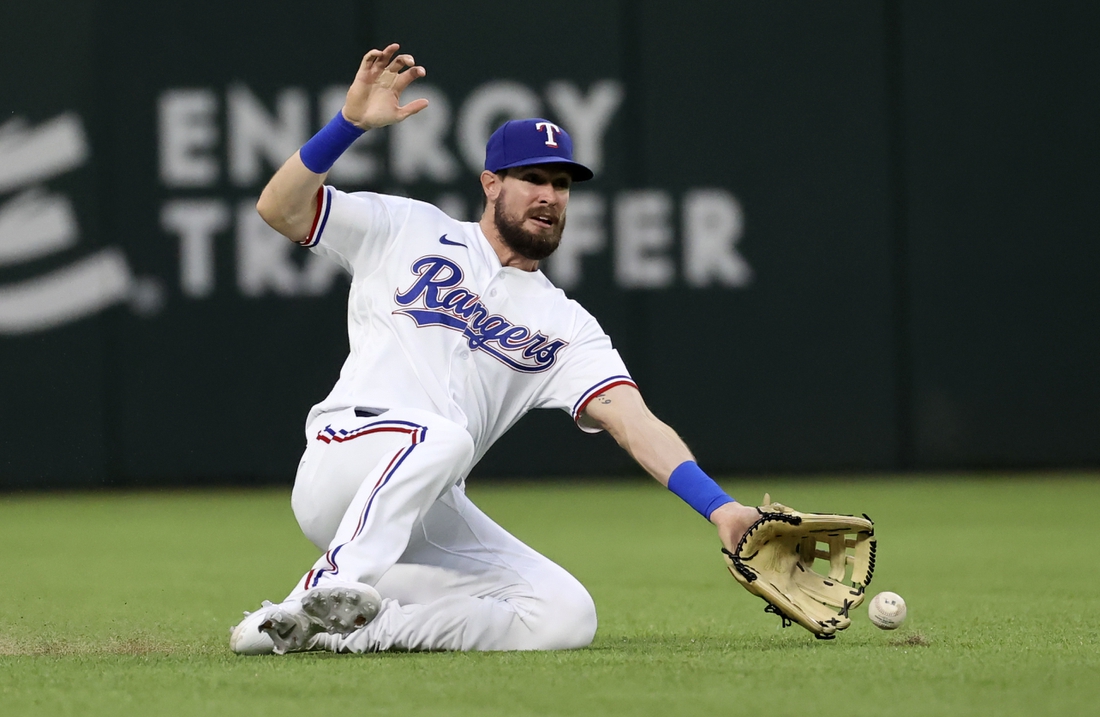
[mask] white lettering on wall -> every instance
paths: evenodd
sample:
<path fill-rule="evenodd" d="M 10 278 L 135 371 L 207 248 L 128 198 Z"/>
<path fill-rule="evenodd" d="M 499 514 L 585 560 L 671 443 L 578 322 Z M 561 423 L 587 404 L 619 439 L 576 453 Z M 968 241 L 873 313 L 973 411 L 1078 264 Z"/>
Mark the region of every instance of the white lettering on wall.
<path fill-rule="evenodd" d="M 10 116 L 0 126 L 0 192 L 7 192 L 19 189 L 36 182 L 41 182 L 72 170 L 84 164 L 90 156 L 91 148 L 80 116 L 74 112 L 66 112 L 36 125 L 30 125 L 22 116 Z"/>
<path fill-rule="evenodd" d="M 212 153 L 219 140 L 219 132 L 215 116 L 218 109 L 218 99 L 214 91 L 209 89 L 170 89 L 161 94 L 158 104 L 159 171 L 161 180 L 166 186 L 174 188 L 203 187 L 213 186 L 218 181 L 219 167 L 218 160 Z"/>
<path fill-rule="evenodd" d="M 76 213 L 71 200 L 66 196 L 49 192 L 40 187 L 31 187 L 0 206 L 0 266 L 25 262 L 65 250 L 77 245 L 80 233 Z"/>
<path fill-rule="evenodd" d="M 323 295 L 329 291 L 336 277 L 344 274 L 344 270 L 334 262 L 311 252 L 305 252 L 304 267 L 294 260 L 301 257 L 304 250 L 269 227 L 255 210 L 255 199 L 243 201 L 238 205 L 235 230 L 237 242 L 237 285 L 242 294 L 249 297 L 259 297 L 269 293 L 284 297 Z"/>
<path fill-rule="evenodd" d="M 180 88 L 164 90 L 158 101 L 160 178 L 167 189 L 220 188 L 213 197 L 168 197 L 160 210 L 162 231 L 177 238 L 180 258 L 179 280 L 183 295 L 197 300 L 215 294 L 215 242 L 222 235 L 236 246 L 236 286 L 244 296 L 313 296 L 330 291 L 342 269 L 315 254 L 305 254 L 264 224 L 248 201 L 235 208 L 240 191 L 223 187 L 223 177 L 250 194 L 260 189 L 273 171 L 343 107 L 347 87 L 339 84 L 320 89 L 314 98 L 298 86 L 259 94 L 239 82 L 224 89 Z M 572 135 L 575 158 L 599 173 L 606 167 L 609 136 L 625 96 L 621 81 L 601 78 L 586 87 L 567 81 L 551 81 L 541 95 L 525 84 L 497 79 L 474 88 L 464 99 L 448 95 L 435 84 L 413 83 L 402 101 L 427 97 L 430 108 L 396 125 L 365 133 L 341 157 L 329 172 L 328 183 L 352 191 L 365 188 L 399 196 L 422 195 L 421 184 L 435 185 L 435 205 L 458 220 L 478 220 L 482 204 L 474 199 L 488 136 L 507 119 L 548 115 L 542 141 L 558 142 L 557 122 Z M 754 272 L 738 248 L 745 232 L 744 212 L 736 197 L 724 188 L 691 188 L 678 197 L 663 189 L 635 189 L 615 194 L 580 186 L 573 189 L 564 239 L 558 251 L 543 264 L 547 273 L 561 288 L 573 290 L 608 277 L 586 275 L 586 267 L 610 266 L 616 286 L 628 290 L 664 289 L 680 282 L 691 288 L 739 288 L 751 285 Z M 7 247 L 16 243 L 0 241 L 0 259 Z"/>
<path fill-rule="evenodd" d="M 744 287 L 752 281 L 752 269 L 735 248 L 744 231 L 744 215 L 740 204 L 732 194 L 722 189 L 696 189 L 688 192 L 683 200 L 684 260 L 684 277 L 689 286 L 701 287 L 713 284 L 729 287 Z"/>
<path fill-rule="evenodd" d="M 80 114 L 68 110 L 35 125 L 13 112 L 0 123 L 0 195 L 15 191 L 19 194 L 0 203 L 0 266 L 23 264 L 40 258 L 55 257 L 78 247 L 81 231 L 76 203 L 68 196 L 51 191 L 44 182 L 81 166 L 91 158 L 91 149 Z M 78 258 L 64 257 L 64 263 L 0 285 L 0 336 L 36 333 L 74 322 L 129 299 L 139 310 L 150 304 L 136 298 L 138 292 L 144 298 L 156 291 L 156 280 L 133 276 L 123 251 L 116 247 L 104 247 Z M 80 187 L 88 182 L 80 179 Z"/>
<path fill-rule="evenodd" d="M 183 200 L 168 201 L 161 209 L 160 222 L 164 231 L 179 237 L 180 285 L 184 295 L 193 298 L 203 298 L 211 295 L 215 287 L 214 239 L 216 235 L 228 228 L 230 220 L 229 210 L 224 202 L 214 199 Z"/>
<path fill-rule="evenodd" d="M 480 173 L 484 166 L 486 142 L 493 131 L 506 121 L 536 116 L 541 113 L 542 103 L 538 96 L 524 85 L 511 81 L 493 81 L 480 86 L 470 94 L 461 108 L 457 122 L 456 137 L 460 153 L 472 172 Z"/>
<path fill-rule="evenodd" d="M 615 275 L 619 285 L 625 288 L 663 288 L 671 285 L 675 277 L 675 268 L 667 253 L 672 244 L 673 234 L 669 219 L 672 208 L 672 199 L 666 192 L 659 190 L 638 190 L 621 193 L 616 200 L 614 210 Z"/>
<path fill-rule="evenodd" d="M 422 98 L 428 99 L 430 110 L 424 110 L 391 127 L 390 158 L 390 172 L 397 181 L 409 183 L 424 179 L 438 183 L 446 183 L 452 181 L 458 176 L 459 168 L 457 161 L 446 147 L 445 142 L 450 130 L 452 113 L 449 101 L 442 90 L 427 84 L 413 84 L 401 99 L 403 104 Z"/>
<path fill-rule="evenodd" d="M 583 95 L 574 84 L 566 82 L 555 82 L 550 84 L 546 93 L 549 104 L 561 118 L 569 133 L 574 145 L 574 159 L 598 173 L 604 166 L 604 136 L 615 113 L 623 101 L 624 93 L 621 83 L 615 80 L 603 80 L 594 83 L 587 95 Z"/>
<path fill-rule="evenodd" d="M 309 100 L 305 91 L 298 88 L 287 88 L 278 93 L 276 100 L 276 111 L 273 116 L 246 86 L 238 84 L 231 87 L 227 92 L 228 150 L 230 177 L 235 186 L 249 187 L 266 178 L 261 176 L 263 159 L 272 171 L 280 166 L 309 138 Z"/>

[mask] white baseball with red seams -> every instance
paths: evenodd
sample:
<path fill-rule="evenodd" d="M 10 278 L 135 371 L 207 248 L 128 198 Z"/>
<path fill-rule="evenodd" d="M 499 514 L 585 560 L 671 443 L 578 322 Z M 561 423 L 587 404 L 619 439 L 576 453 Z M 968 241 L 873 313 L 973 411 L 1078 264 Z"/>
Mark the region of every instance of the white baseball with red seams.
<path fill-rule="evenodd" d="M 319 192 L 317 217 L 305 245 L 339 263 L 352 274 L 348 311 L 350 351 L 334 389 L 308 414 L 306 444 L 291 503 L 302 530 L 325 553 L 290 595 L 329 582 L 360 582 L 376 586 L 384 601 L 376 620 L 340 641 L 339 650 L 360 652 L 388 649 L 552 649 L 587 645 L 596 629 L 595 608 L 585 588 L 564 570 L 500 528 L 465 498 L 465 476 L 494 442 L 532 408 L 556 408 L 569 411 L 583 431 L 599 431 L 582 417 L 586 403 L 608 387 L 634 383 L 610 340 L 592 316 L 541 274 L 503 266 L 477 223 L 458 222 L 431 205 L 409 199 L 366 193 L 346 194 L 326 185 Z"/>
<path fill-rule="evenodd" d="M 868 617 L 872 624 L 881 629 L 890 630 L 898 628 L 905 621 L 907 614 L 907 608 L 904 599 L 898 594 L 891 592 L 881 592 L 874 597 L 868 605 Z"/>

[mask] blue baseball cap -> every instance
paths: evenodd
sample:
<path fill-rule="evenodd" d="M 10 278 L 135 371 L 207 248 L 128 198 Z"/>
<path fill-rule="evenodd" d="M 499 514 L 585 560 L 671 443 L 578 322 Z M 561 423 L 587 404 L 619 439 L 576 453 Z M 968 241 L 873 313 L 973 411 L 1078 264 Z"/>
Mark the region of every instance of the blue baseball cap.
<path fill-rule="evenodd" d="M 495 172 L 516 167 L 553 163 L 567 165 L 574 181 L 585 181 L 593 178 L 594 174 L 589 168 L 573 160 L 573 143 L 567 131 L 542 117 L 508 121 L 491 135 L 486 146 L 485 170 Z"/>

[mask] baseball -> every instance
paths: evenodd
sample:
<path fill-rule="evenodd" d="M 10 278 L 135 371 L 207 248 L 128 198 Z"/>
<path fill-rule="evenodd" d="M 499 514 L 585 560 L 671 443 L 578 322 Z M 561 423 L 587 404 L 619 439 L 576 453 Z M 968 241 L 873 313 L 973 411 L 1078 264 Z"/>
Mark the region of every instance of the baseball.
<path fill-rule="evenodd" d="M 868 606 L 868 616 L 872 624 L 881 629 L 892 630 L 901 626 L 906 617 L 907 612 L 905 600 L 898 594 L 891 592 L 881 592 L 872 599 Z"/>

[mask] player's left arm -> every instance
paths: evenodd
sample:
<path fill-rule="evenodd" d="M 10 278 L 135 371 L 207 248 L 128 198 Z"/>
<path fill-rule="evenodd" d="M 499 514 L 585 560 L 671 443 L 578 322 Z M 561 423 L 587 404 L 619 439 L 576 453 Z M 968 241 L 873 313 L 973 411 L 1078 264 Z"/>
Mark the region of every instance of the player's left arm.
<path fill-rule="evenodd" d="M 717 527 L 719 536 L 726 548 L 733 551 L 744 532 L 761 516 L 755 508 L 742 505 L 725 494 L 695 463 L 694 456 L 679 435 L 651 412 L 637 389 L 628 385 L 617 385 L 603 392 L 590 401 L 585 410 L 586 416 L 610 434 L 647 473 L 681 497 Z"/>

